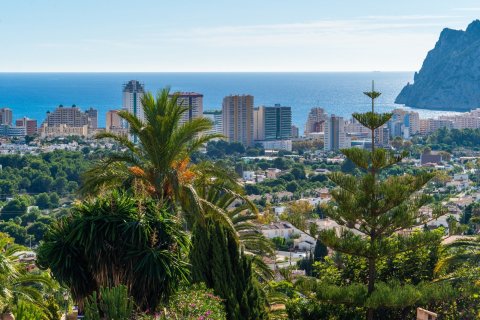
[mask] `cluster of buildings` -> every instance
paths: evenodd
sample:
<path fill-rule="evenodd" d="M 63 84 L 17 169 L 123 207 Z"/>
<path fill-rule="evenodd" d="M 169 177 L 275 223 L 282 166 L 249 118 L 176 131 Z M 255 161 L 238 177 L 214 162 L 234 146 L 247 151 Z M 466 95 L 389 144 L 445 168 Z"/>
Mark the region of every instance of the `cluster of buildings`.
<path fill-rule="evenodd" d="M 338 150 L 343 148 L 347 148 L 351 146 L 351 137 L 348 133 L 349 125 L 342 117 L 334 115 L 328 115 L 323 108 L 316 107 L 311 109 L 310 113 L 309 113 L 305 127 L 305 138 L 324 142 L 324 150 L 327 151 Z M 365 128 L 360 125 L 358 129 L 363 132 Z"/>
<path fill-rule="evenodd" d="M 14 122 L 13 119 L 13 111 L 9 108 L 5 107 L 0 109 L 0 137 L 6 137 L 13 138 L 15 137 L 22 138 L 26 136 L 32 136 L 37 134 L 37 120 L 32 119 L 25 117 L 18 119 Z"/>
<path fill-rule="evenodd" d="M 333 151 L 353 146 L 368 147 L 371 145 L 371 132 L 354 118 L 347 121 L 342 117 L 334 115 L 328 115 L 323 108 L 316 107 L 310 110 L 305 127 L 305 139 L 319 140 L 324 142 L 324 151 Z M 391 139 L 398 136 L 407 139 L 420 131 L 420 119 L 418 113 L 409 111 L 402 109 L 394 109 L 392 117 L 389 122 L 375 131 L 374 139 L 376 145 L 382 146 L 386 146 Z"/>
<path fill-rule="evenodd" d="M 292 139 L 302 139 L 322 141 L 325 151 L 332 151 L 353 146 L 368 147 L 371 142 L 370 131 L 354 119 L 347 120 L 340 116 L 327 114 L 323 108 L 315 107 L 309 112 L 303 136 L 300 136 L 299 128 L 292 124 L 292 112 L 291 107 L 279 105 L 255 107 L 253 95 L 230 95 L 223 98 L 221 110 L 203 110 L 203 95 L 195 92 L 176 92 L 169 97 L 176 97 L 177 103 L 187 109 L 180 122 L 184 123 L 199 117 L 209 118 L 214 125 L 210 133 L 221 134 L 230 142 L 238 142 L 247 147 L 259 145 L 268 150 L 292 150 Z M 46 118 L 38 128 L 36 120 L 25 117 L 13 122 L 12 110 L 8 108 L 0 108 L 0 137 L 23 137 L 37 134 L 42 138 L 64 137 L 72 135 L 88 137 L 100 130 L 128 135 L 128 127 L 119 114 L 122 109 L 135 115 L 141 120 L 145 119 L 142 103 L 142 99 L 145 94 L 144 84 L 136 80 L 131 80 L 123 86 L 122 108 L 106 112 L 106 129 L 98 128 L 98 111 L 92 108 L 83 111 L 74 105 L 70 107 L 58 106 L 53 112 L 47 112 Z M 392 119 L 383 127 L 375 131 L 375 144 L 385 146 L 395 137 L 406 139 L 418 134 L 428 134 L 442 128 L 454 129 L 480 128 L 480 108 L 467 113 L 448 116 L 444 115 L 438 118 L 420 119 L 418 112 L 401 109 L 394 109 Z"/>
<path fill-rule="evenodd" d="M 392 112 L 392 118 L 382 127 L 377 129 L 374 136 L 375 144 L 381 146 L 387 146 L 390 140 L 396 137 L 400 137 L 403 139 L 409 139 L 415 135 L 427 135 L 441 128 L 454 129 L 475 129 L 480 128 L 480 108 L 466 113 L 451 115 L 446 115 L 434 118 L 421 119 L 418 112 L 401 109 L 394 109 Z M 306 122 L 304 134 L 304 139 L 317 140 L 323 141 L 325 151 L 336 150 L 353 146 L 368 147 L 371 145 L 371 132 L 354 118 L 347 121 L 342 117 L 334 115 L 328 115 L 323 108 L 316 107 L 311 109 Z M 292 126 L 292 137 L 299 137 L 293 131 L 298 132 L 298 128 Z"/>
<path fill-rule="evenodd" d="M 74 105 L 67 107 L 60 105 L 52 112 L 48 111 L 45 119 L 38 130 L 41 138 L 52 138 L 70 136 L 81 136 L 86 137 L 95 133 L 98 128 L 98 110 L 91 108 L 84 112 Z"/>
<path fill-rule="evenodd" d="M 42 138 L 50 138 L 70 136 L 82 136 L 86 137 L 98 130 L 98 113 L 96 109 L 91 108 L 84 112 L 74 105 L 71 107 L 65 107 L 61 104 L 52 112 L 48 111 L 45 119 L 38 128 L 37 120 L 26 117 L 19 118 L 13 124 L 13 113 L 10 108 L 0 108 L 0 137 L 15 138 L 23 138 L 27 136 L 33 136 L 38 135 Z"/>
<path fill-rule="evenodd" d="M 469 112 L 453 115 L 447 115 L 441 116 L 437 119 L 420 119 L 420 128 L 419 130 L 421 134 L 427 134 L 435 131 L 441 128 L 454 129 L 475 129 L 480 128 L 480 107 Z"/>
<path fill-rule="evenodd" d="M 254 97 L 250 95 L 230 95 L 223 98 L 222 110 L 203 111 L 203 95 L 195 92 L 177 92 L 170 95 L 177 98 L 177 104 L 189 109 L 184 113 L 180 122 L 185 123 L 195 118 L 204 117 L 208 118 L 214 123 L 210 133 L 225 135 L 226 141 L 242 143 L 246 148 L 260 143 L 265 149 L 280 150 L 292 150 L 292 119 L 291 108 L 279 105 L 254 107 Z M 132 80 L 123 87 L 123 109 L 135 115 L 142 121 L 145 117 L 141 104 L 141 100 L 145 93 L 144 86 L 136 80 Z M 106 131 L 113 132 L 126 132 L 127 127 L 118 114 L 119 110 L 112 110 L 107 113 L 106 126 Z"/>

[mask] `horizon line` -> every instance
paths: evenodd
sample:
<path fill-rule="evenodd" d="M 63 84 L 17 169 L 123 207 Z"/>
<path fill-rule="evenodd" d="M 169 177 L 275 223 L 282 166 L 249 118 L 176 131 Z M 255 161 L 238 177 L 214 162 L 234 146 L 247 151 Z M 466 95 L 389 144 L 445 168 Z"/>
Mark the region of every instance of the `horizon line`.
<path fill-rule="evenodd" d="M 297 71 L 291 70 L 281 70 L 277 71 L 265 70 L 252 70 L 246 71 L 232 70 L 227 71 L 0 71 L 0 74 L 17 73 L 26 73 L 24 74 L 33 73 L 77 73 L 81 74 L 94 73 L 396 73 L 417 72 L 414 70 L 408 70 L 404 71 L 398 70 L 356 70 L 350 71 L 346 70 L 340 71 L 309 71 L 301 70 Z"/>

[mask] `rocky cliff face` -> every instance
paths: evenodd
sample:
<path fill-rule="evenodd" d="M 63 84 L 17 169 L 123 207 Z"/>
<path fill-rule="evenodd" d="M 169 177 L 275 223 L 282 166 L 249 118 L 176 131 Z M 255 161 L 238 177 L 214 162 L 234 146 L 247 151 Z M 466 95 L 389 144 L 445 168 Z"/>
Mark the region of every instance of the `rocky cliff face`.
<path fill-rule="evenodd" d="M 396 99 L 395 103 L 404 104 L 411 107 L 442 110 L 467 111 L 480 107 L 480 21 L 476 20 L 470 24 L 465 31 L 461 30 L 443 29 L 434 49 L 429 52 L 420 71 L 414 75 L 414 83 L 406 85 Z"/>

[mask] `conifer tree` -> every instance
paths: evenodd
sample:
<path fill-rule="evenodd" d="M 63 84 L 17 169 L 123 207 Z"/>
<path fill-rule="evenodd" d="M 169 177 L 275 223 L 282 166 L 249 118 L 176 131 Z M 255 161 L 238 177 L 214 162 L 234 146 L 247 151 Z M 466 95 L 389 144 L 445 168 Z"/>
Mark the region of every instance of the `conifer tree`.
<path fill-rule="evenodd" d="M 192 248 L 190 254 L 190 260 L 192 267 L 192 281 L 197 282 L 204 282 L 209 288 L 213 288 L 215 293 L 225 300 L 227 319 L 251 320 L 250 319 L 267 319 L 265 296 L 258 283 L 252 270 L 252 257 L 245 255 L 241 250 L 236 238 L 231 230 L 209 218 L 202 223 L 197 223 L 192 233 Z"/>
<path fill-rule="evenodd" d="M 354 113 L 353 117 L 371 131 L 371 150 L 352 148 L 341 150 L 345 157 L 354 163 L 361 173 L 356 175 L 339 172 L 330 173 L 329 177 L 338 187 L 331 192 L 333 201 L 326 211 L 326 215 L 345 228 L 339 233 L 333 230 L 325 230 L 320 232 L 319 240 L 330 248 L 341 253 L 364 258 L 368 267 L 368 279 L 366 284 L 351 284 L 349 288 L 319 286 L 315 289 L 318 300 L 349 304 L 355 306 L 365 307 L 367 311 L 367 319 L 376 319 L 378 315 L 376 310 L 387 307 L 398 308 L 420 301 L 410 297 L 405 286 L 398 284 L 399 290 L 394 289 L 391 284 L 378 283 L 377 278 L 377 265 L 383 258 L 423 246 L 439 237 L 438 233 L 428 232 L 410 232 L 412 228 L 423 225 L 431 217 L 420 214 L 419 209 L 431 201 L 430 197 L 423 194 L 421 190 L 435 175 L 431 172 L 424 172 L 414 175 L 385 176 L 384 170 L 391 166 L 400 162 L 407 155 L 406 151 L 397 155 L 393 151 L 375 147 L 375 132 L 390 120 L 392 113 L 382 114 L 374 112 L 375 101 L 382 93 L 375 91 L 372 81 L 372 91 L 363 93 L 371 99 L 372 111 L 365 113 Z M 389 293 L 379 295 L 378 289 Z M 416 290 L 409 286 L 407 290 Z"/>
<path fill-rule="evenodd" d="M 328 249 L 321 241 L 317 239 L 314 251 L 314 260 L 317 261 L 323 261 L 324 259 L 328 254 Z"/>

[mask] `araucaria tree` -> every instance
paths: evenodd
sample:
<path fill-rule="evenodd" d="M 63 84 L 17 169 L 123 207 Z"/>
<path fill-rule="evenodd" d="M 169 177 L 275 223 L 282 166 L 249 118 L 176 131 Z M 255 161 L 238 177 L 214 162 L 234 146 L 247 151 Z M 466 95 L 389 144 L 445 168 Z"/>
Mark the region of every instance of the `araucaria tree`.
<path fill-rule="evenodd" d="M 414 176 L 410 175 L 387 176 L 383 170 L 398 163 L 406 156 L 406 151 L 400 154 L 375 146 L 376 131 L 389 121 L 392 115 L 375 113 L 374 104 L 380 93 L 375 91 L 372 84 L 372 91 L 363 93 L 372 99 L 372 112 L 352 114 L 354 118 L 371 131 L 371 150 L 355 148 L 344 149 L 340 151 L 360 169 L 361 174 L 355 176 L 340 172 L 331 173 L 329 177 L 338 187 L 331 192 L 333 201 L 327 210 L 327 215 L 343 227 L 339 234 L 334 230 L 321 231 L 319 237 L 322 242 L 336 252 L 364 258 L 368 267 L 368 282 L 341 287 L 313 284 L 317 299 L 327 302 L 365 308 L 367 319 L 376 319 L 380 317 L 378 310 L 382 308 L 402 309 L 408 306 L 430 301 L 449 290 L 439 285 L 439 294 L 431 294 L 433 283 L 415 285 L 399 283 L 382 283 L 377 280 L 377 266 L 384 258 L 421 247 L 438 238 L 438 233 L 415 231 L 415 226 L 422 226 L 431 216 L 420 213 L 420 208 L 430 203 L 431 199 L 420 191 L 435 175 L 431 172 L 422 172 Z M 433 215 L 439 214 L 435 209 Z"/>

